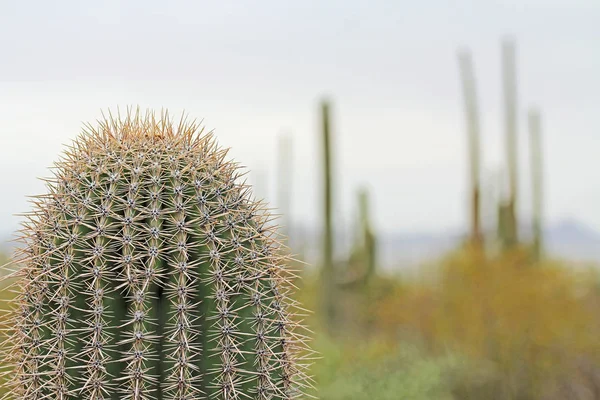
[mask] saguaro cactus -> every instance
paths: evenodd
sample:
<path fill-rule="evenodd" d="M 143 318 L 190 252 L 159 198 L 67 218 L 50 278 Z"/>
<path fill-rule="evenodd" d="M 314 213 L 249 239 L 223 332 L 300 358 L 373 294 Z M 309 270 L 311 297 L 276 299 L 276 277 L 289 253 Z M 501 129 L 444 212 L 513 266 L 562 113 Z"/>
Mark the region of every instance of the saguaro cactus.
<path fill-rule="evenodd" d="M 476 91 L 476 83 L 472 64 L 471 53 L 465 50 L 460 52 L 458 56 L 465 108 L 466 123 L 468 140 L 469 154 L 470 204 L 470 242 L 476 246 L 480 246 L 482 241 L 481 224 L 481 210 L 480 201 L 481 197 L 480 184 L 480 137 L 479 114 Z"/>
<path fill-rule="evenodd" d="M 281 134 L 278 139 L 277 182 L 277 205 L 283 217 L 283 226 L 281 230 L 282 234 L 290 241 L 292 232 L 291 219 L 291 197 L 293 173 L 293 146 L 291 134 Z"/>
<path fill-rule="evenodd" d="M 541 140 L 541 130 L 540 111 L 534 108 L 529 110 L 528 119 L 528 125 L 530 136 L 531 167 L 532 179 L 532 209 L 533 249 L 535 259 L 539 260 L 543 251 L 543 160 L 543 156 Z"/>
<path fill-rule="evenodd" d="M 199 126 L 184 119 L 174 125 L 165 113 L 160 118 L 137 112 L 122 118 L 109 118 L 86 128 L 57 164 L 46 195 L 38 197 L 23 230 L 24 247 L 11 326 L 10 348 L 2 358 L 12 366 L 8 398 L 33 400 L 50 399 L 290 399 L 300 397 L 309 384 L 305 372 L 308 350 L 296 316 L 297 305 L 290 297 L 289 273 L 278 250 L 273 228 L 264 229 L 269 216 L 250 198 L 249 187 L 239 181 L 240 170 Z"/>
<path fill-rule="evenodd" d="M 511 40 L 505 40 L 502 44 L 502 64 L 503 92 L 505 112 L 505 120 L 507 163 L 507 167 L 509 183 L 509 196 L 506 213 L 506 242 L 503 244 L 508 248 L 514 246 L 518 241 L 518 220 L 517 215 L 518 183 L 518 148 L 517 144 L 518 140 L 517 131 L 517 95 L 515 43 Z"/>
<path fill-rule="evenodd" d="M 330 332 L 335 324 L 336 314 L 334 289 L 335 291 L 334 249 L 334 239 L 332 209 L 333 205 L 332 196 L 332 167 L 330 123 L 329 113 L 330 107 L 328 101 L 323 101 L 321 105 L 323 158 L 323 216 L 324 220 L 323 233 L 323 251 L 322 280 L 321 291 L 323 311 L 324 323 Z"/>
<path fill-rule="evenodd" d="M 363 238 L 363 243 L 365 255 L 366 271 L 365 282 L 368 282 L 376 272 L 376 238 L 373 229 L 370 216 L 369 198 L 369 194 L 366 188 L 362 188 L 358 194 L 360 219 Z"/>
<path fill-rule="evenodd" d="M 351 251 L 348 264 L 351 270 L 359 269 L 356 271 L 350 271 L 351 276 L 351 280 L 343 283 L 349 287 L 356 284 L 367 285 L 376 273 L 377 253 L 377 246 L 375 233 L 374 233 L 370 216 L 369 199 L 369 194 L 367 188 L 361 188 L 358 192 L 358 228 L 356 241 Z"/>

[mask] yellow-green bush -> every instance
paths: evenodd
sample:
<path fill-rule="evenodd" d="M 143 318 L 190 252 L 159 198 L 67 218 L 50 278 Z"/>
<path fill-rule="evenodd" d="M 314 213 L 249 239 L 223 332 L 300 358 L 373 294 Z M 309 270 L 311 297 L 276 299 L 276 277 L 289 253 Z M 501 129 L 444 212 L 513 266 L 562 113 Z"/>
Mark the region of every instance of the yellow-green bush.
<path fill-rule="evenodd" d="M 389 338 L 420 338 L 430 351 L 436 354 L 452 350 L 490 366 L 494 373 L 490 381 L 496 381 L 485 395 L 500 399 L 534 399 L 551 398 L 559 387 L 572 386 L 600 387 L 599 370 L 592 367 L 600 363 L 600 317 L 597 306 L 600 300 L 595 272 L 569 269 L 567 265 L 550 262 L 532 266 L 525 251 L 518 250 L 511 253 L 485 259 L 481 254 L 465 251 L 457 252 L 441 262 L 439 274 L 423 283 L 415 282 L 397 286 L 394 292 L 372 306 L 372 312 L 376 314 L 377 330 Z M 583 379 L 582 365 L 587 366 L 589 378 Z M 456 382 L 456 386 L 465 386 L 463 382 Z"/>

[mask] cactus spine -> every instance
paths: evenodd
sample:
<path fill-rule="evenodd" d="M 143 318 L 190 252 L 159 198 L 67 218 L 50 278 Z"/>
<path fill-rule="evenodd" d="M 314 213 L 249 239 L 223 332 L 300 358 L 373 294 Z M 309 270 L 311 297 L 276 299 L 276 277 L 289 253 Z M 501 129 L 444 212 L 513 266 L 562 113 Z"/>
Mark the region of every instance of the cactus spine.
<path fill-rule="evenodd" d="M 532 208 L 533 248 L 534 259 L 539 260 L 543 251 L 543 228 L 542 224 L 543 202 L 543 163 L 541 139 L 541 128 L 540 115 L 539 111 L 535 109 L 530 109 L 528 116 L 528 124 L 530 140 L 531 163 L 532 183 Z"/>
<path fill-rule="evenodd" d="M 237 399 L 290 399 L 299 397 L 310 384 L 306 375 L 306 358 L 309 353 L 296 315 L 297 305 L 290 297 L 289 272 L 284 268 L 285 258 L 278 251 L 274 229 L 264 229 L 270 217 L 249 195 L 249 187 L 239 182 L 239 169 L 200 127 L 183 119 L 174 125 L 165 113 L 160 118 L 137 111 L 122 118 L 107 118 L 96 127 L 89 125 L 59 161 L 48 185 L 48 193 L 37 198 L 22 232 L 24 245 L 12 320 L 13 332 L 4 359 L 12 364 L 9 399 Z"/>
<path fill-rule="evenodd" d="M 480 185 L 480 138 L 479 115 L 477 102 L 476 85 L 473 69 L 471 55 L 469 51 L 463 51 L 458 54 L 465 109 L 466 121 L 469 151 L 470 204 L 470 241 L 474 246 L 479 247 L 482 243 L 480 201 L 481 196 Z"/>

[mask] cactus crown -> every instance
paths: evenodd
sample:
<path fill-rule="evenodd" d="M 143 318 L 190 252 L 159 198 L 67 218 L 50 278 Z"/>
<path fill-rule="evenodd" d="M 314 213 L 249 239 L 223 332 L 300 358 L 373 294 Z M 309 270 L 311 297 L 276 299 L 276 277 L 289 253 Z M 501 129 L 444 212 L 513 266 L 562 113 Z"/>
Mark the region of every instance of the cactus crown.
<path fill-rule="evenodd" d="M 37 197 L 22 231 L 23 246 L 17 283 L 18 293 L 10 322 L 13 330 L 5 357 L 11 364 L 8 398 L 21 399 L 289 399 L 301 397 L 310 384 L 306 371 L 309 351 L 299 323 L 299 307 L 290 297 L 292 272 L 287 269 L 267 211 L 250 196 L 249 187 L 240 182 L 241 170 L 200 126 L 183 118 L 177 125 L 164 113 L 160 118 L 137 111 L 122 117 L 109 117 L 95 126 L 89 125 L 58 162 L 48 185 L 49 194 Z"/>

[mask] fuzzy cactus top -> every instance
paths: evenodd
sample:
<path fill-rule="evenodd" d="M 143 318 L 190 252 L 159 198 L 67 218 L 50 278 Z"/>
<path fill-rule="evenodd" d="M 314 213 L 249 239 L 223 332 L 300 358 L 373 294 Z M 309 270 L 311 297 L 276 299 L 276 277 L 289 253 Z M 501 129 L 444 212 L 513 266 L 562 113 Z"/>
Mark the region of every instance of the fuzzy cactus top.
<path fill-rule="evenodd" d="M 167 115 L 133 112 L 123 117 L 108 117 L 96 126 L 88 125 L 55 166 L 53 178 L 48 181 L 48 194 L 37 197 L 22 231 L 23 246 L 11 324 L 10 348 L 4 358 L 11 363 L 9 399 L 41 400 L 46 399 L 289 399 L 301 397 L 310 384 L 306 371 L 309 352 L 299 323 L 300 309 L 290 297 L 291 275 L 264 207 L 251 198 L 249 188 L 240 181 L 241 171 L 198 124 L 183 119 L 175 124 Z"/>

